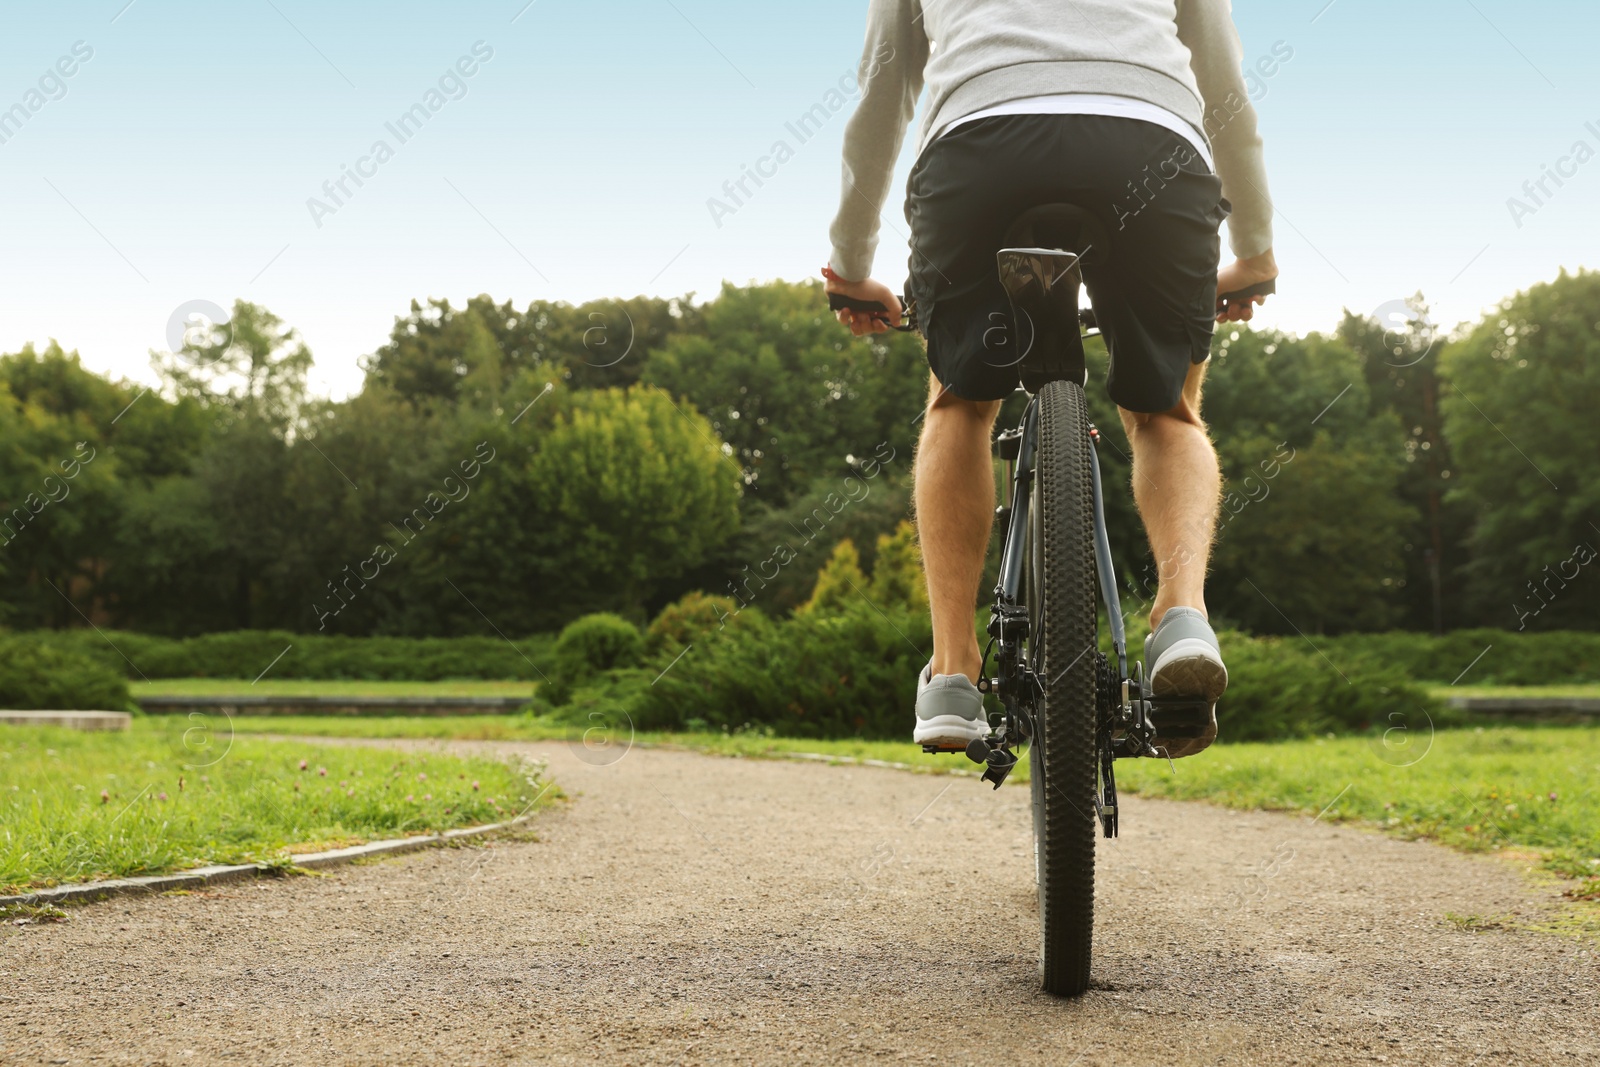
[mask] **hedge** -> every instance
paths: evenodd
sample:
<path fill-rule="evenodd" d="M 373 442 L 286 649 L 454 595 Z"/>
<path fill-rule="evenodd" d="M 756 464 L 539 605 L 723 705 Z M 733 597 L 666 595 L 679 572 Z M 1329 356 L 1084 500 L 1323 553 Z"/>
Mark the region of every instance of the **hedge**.
<path fill-rule="evenodd" d="M 127 677 L 255 678 L 270 667 L 270 677 L 288 679 L 427 680 L 454 678 L 526 679 L 563 676 L 575 690 L 600 682 L 606 669 L 633 667 L 643 639 L 651 679 L 680 655 L 660 681 L 627 698 L 628 712 L 642 729 L 770 727 L 788 736 L 904 738 L 913 713 L 914 679 L 931 644 L 926 614 L 889 607 L 885 616 L 867 608 L 774 621 L 749 608 L 730 618 L 725 603 L 685 598 L 643 638 L 623 620 L 580 620 L 560 654 L 551 634 L 509 642 L 499 637 L 417 638 L 298 635 L 280 631 L 241 631 L 181 639 L 79 630 L 0 636 L 0 701 L 16 708 L 125 707 Z M 1223 635 L 1232 681 L 1218 712 L 1224 739 L 1261 739 L 1358 729 L 1441 712 L 1421 683 L 1479 685 L 1600 683 L 1600 634 L 1576 632 L 1521 633 L 1472 629 L 1439 637 L 1407 632 L 1276 638 Z M 571 658 L 572 669 L 557 670 L 557 661 Z"/>
<path fill-rule="evenodd" d="M 553 638 L 543 635 L 511 642 L 498 636 L 434 638 L 364 637 L 295 634 L 284 631 L 235 631 L 178 639 L 117 631 L 72 630 L 33 632 L 22 636 L 32 643 L 84 656 L 127 678 L 174 678 L 185 677 L 253 679 L 267 671 L 270 678 L 313 680 L 329 679 L 429 681 L 445 679 L 538 679 Z"/>
<path fill-rule="evenodd" d="M 632 716 L 640 729 L 737 729 L 745 725 L 770 725 L 781 735 L 797 737 L 908 737 L 914 706 L 914 680 L 927 661 L 924 651 L 931 645 L 931 628 L 927 615 L 891 609 L 886 616 L 865 608 L 834 615 L 804 614 L 780 623 L 756 617 L 706 637 L 641 695 Z"/>
<path fill-rule="evenodd" d="M 1530 685 L 1600 683 L 1600 633 L 1576 631 L 1521 632 L 1493 629 L 1457 630 L 1440 636 L 1405 631 L 1351 634 L 1328 638 L 1312 635 L 1310 639 L 1335 664 L 1370 664 L 1395 669 L 1416 680 L 1448 684 L 1459 678 L 1462 685 Z"/>
<path fill-rule="evenodd" d="M 738 729 L 748 725 L 769 726 L 783 736 L 909 739 L 914 712 L 916 674 L 925 664 L 932 637 L 926 614 L 892 610 L 882 614 L 865 607 L 827 616 L 801 615 L 784 622 L 762 621 L 706 637 L 661 679 L 639 694 L 630 713 L 639 729 Z M 1232 682 L 1218 709 L 1220 735 L 1227 740 L 1266 740 L 1442 720 L 1445 716 L 1438 700 L 1395 668 L 1363 659 L 1338 669 L 1297 639 L 1259 638 L 1232 633 L 1221 635 Z"/>
<path fill-rule="evenodd" d="M 130 706 L 127 682 L 122 676 L 95 659 L 72 650 L 25 637 L 0 636 L 0 708 L 11 710 L 127 710 Z"/>

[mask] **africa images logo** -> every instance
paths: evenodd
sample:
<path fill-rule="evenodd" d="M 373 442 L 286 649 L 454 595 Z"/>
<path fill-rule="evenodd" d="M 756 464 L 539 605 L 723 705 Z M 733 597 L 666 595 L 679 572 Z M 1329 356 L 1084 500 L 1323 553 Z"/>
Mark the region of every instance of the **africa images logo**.
<path fill-rule="evenodd" d="M 26 123 L 49 103 L 63 99 L 69 92 L 67 80 L 77 74 L 82 64 L 88 62 L 94 55 L 94 49 L 83 40 L 78 40 L 71 46 L 70 53 L 60 56 L 54 65 L 46 70 L 38 77 L 35 87 L 26 90 L 19 101 L 0 111 L 0 144 L 7 143 L 19 134 Z"/>

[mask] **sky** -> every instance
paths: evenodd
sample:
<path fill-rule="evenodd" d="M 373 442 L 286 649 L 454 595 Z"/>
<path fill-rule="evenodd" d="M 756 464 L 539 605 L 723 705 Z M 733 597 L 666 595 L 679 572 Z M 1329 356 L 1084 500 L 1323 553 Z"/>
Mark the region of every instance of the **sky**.
<path fill-rule="evenodd" d="M 262 304 L 297 329 L 316 357 L 313 389 L 339 398 L 360 389 L 361 365 L 415 298 L 586 301 L 640 294 L 713 296 L 724 282 L 815 277 L 828 254 L 826 231 L 838 202 L 843 109 L 802 145 L 785 128 L 855 69 L 862 46 L 865 0 L 817 0 L 805 5 L 699 0 L 482 0 L 315 3 L 310 0 L 68 0 L 45 4 L 0 0 L 0 109 L 37 104 L 20 126 L 0 126 L 0 352 L 55 339 L 95 370 L 150 383 L 149 350 L 165 348 L 174 313 L 193 302 Z M 1257 314 L 1258 323 L 1300 333 L 1334 327 L 1344 308 L 1365 313 L 1421 290 L 1442 327 L 1476 319 L 1504 297 L 1566 270 L 1600 266 L 1600 157 L 1600 66 L 1593 62 L 1600 7 L 1590 0 L 1235 0 L 1245 60 L 1292 51 L 1257 93 L 1276 217 L 1279 293 Z M 915 139 L 906 138 L 874 274 L 899 289 L 907 255 L 901 199 Z M 713 211 L 708 202 L 782 138 L 795 154 L 733 214 Z M 386 128 L 434 89 L 446 103 L 403 139 Z M 1568 174 L 1533 202 L 1523 188 L 1559 164 Z M 334 199 L 324 189 L 348 168 L 368 174 Z M 394 150 L 379 161 L 370 150 L 380 138 Z"/>

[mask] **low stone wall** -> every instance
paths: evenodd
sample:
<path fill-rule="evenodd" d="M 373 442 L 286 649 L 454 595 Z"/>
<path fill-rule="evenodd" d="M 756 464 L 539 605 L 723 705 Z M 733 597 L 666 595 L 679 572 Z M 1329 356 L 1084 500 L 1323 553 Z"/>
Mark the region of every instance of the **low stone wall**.
<path fill-rule="evenodd" d="M 1473 713 L 1512 718 L 1571 718 L 1600 717 L 1600 698 L 1545 696 L 1522 696 L 1518 697 L 1452 697 L 1447 699 L 1448 706 Z"/>

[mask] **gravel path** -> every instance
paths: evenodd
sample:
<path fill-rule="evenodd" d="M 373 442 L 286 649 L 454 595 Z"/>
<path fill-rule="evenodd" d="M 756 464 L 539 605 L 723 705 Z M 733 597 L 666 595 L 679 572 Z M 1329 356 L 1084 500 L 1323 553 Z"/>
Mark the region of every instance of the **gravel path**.
<path fill-rule="evenodd" d="M 1095 988 L 1073 1003 L 1038 993 L 1027 788 L 866 768 L 714 758 L 636 749 L 612 766 L 592 767 L 559 745 L 455 745 L 539 752 L 574 800 L 541 817 L 538 839 L 422 853 L 314 877 L 232 886 L 198 895 L 113 901 L 75 910 L 69 923 L 0 930 L 0 1064 L 801 1063 L 1157 1064 L 1404 1063 L 1479 1065 L 1600 1062 L 1600 965 L 1593 950 L 1554 937 L 1509 931 L 1462 932 L 1444 914 L 1538 916 L 1557 900 L 1512 865 L 1299 818 L 1128 798 L 1121 840 L 1103 844 Z"/>

